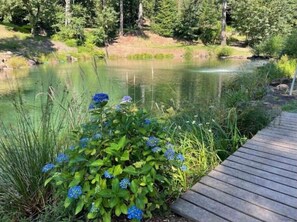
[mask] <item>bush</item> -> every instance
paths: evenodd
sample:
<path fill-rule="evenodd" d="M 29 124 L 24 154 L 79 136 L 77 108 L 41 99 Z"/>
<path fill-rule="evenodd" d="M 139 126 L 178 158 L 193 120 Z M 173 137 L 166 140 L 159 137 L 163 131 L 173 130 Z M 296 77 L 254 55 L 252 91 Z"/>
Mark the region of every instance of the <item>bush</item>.
<path fill-rule="evenodd" d="M 278 57 L 282 54 L 284 43 L 284 38 L 281 36 L 273 36 L 265 40 L 258 44 L 253 47 L 253 53 L 256 55 L 260 55 L 272 57 Z"/>
<path fill-rule="evenodd" d="M 221 49 L 220 47 L 217 53 L 218 58 L 219 57 L 223 57 L 232 55 L 232 49 L 228 47 L 222 47 Z"/>
<path fill-rule="evenodd" d="M 10 68 L 16 69 L 29 67 L 29 65 L 26 59 L 21 57 L 12 57 L 8 59 L 7 62 L 7 66 Z"/>
<path fill-rule="evenodd" d="M 66 45 L 70 47 L 76 47 L 77 45 L 77 40 L 75 39 L 67 39 L 65 42 Z"/>
<path fill-rule="evenodd" d="M 131 97 L 125 96 L 122 100 L 121 104 L 114 107 L 106 107 L 108 97 L 105 93 L 94 94 L 93 100 L 90 106 L 91 120 L 78 129 L 75 136 L 75 145 L 66 150 L 64 154 L 58 154 L 55 165 L 48 163 L 43 169 L 44 173 L 49 171 L 50 176 L 46 183 L 53 181 L 57 186 L 57 191 L 65 200 L 64 206 L 75 209 L 75 214 L 82 212 L 86 213 L 88 219 L 101 218 L 104 222 L 111 221 L 111 217 L 115 216 L 128 215 L 129 219 L 139 219 L 152 216 L 152 211 L 166 209 L 166 203 L 167 199 L 173 192 L 171 184 L 173 172 L 185 170 L 183 163 L 184 157 L 174 151 L 173 147 L 162 126 L 159 122 L 149 119 L 145 111 L 136 107 L 131 101 Z"/>
<path fill-rule="evenodd" d="M 283 54 L 286 54 L 291 57 L 296 58 L 297 58 L 297 29 L 296 29 L 286 38 L 283 51 Z"/>

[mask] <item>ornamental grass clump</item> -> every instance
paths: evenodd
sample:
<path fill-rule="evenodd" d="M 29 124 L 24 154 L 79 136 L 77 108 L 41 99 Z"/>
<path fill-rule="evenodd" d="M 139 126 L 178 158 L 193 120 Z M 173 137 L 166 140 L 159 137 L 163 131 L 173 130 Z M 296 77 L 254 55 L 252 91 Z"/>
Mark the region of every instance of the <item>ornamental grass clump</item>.
<path fill-rule="evenodd" d="M 150 119 L 145 111 L 136 107 L 130 96 L 125 96 L 117 106 L 106 106 L 109 98 L 105 93 L 94 94 L 89 110 L 91 115 L 90 121 L 82 125 L 76 132 L 74 136 L 73 146 L 65 150 L 65 154 L 59 154 L 55 162 L 46 164 L 42 170 L 49 177 L 45 184 L 50 182 L 56 185 L 58 194 L 65 198 L 64 207 L 74 209 L 75 214 L 85 215 L 89 219 L 99 218 L 104 222 L 112 221 L 110 219 L 124 216 L 134 221 L 138 221 L 152 216 L 152 211 L 163 210 L 167 208 L 167 202 L 175 192 L 172 185 L 173 174 L 188 169 L 184 164 L 185 157 L 174 150 L 174 145 L 170 143 L 170 139 L 161 123 L 156 120 Z"/>

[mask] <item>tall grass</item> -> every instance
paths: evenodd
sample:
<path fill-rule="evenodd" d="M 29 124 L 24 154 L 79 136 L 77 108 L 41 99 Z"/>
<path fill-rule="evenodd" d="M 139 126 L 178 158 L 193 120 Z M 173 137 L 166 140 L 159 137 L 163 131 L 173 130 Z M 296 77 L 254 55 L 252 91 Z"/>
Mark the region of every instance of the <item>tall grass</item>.
<path fill-rule="evenodd" d="M 48 91 L 40 93 L 36 98 L 41 100 L 35 103 L 35 113 L 31 107 L 27 107 L 23 97 L 20 92 L 16 97 L 12 98 L 13 108 L 11 112 L 16 114 L 14 122 L 9 124 L 1 122 L 0 125 L 0 208 L 14 220 L 23 216 L 33 219 L 43 210 L 46 204 L 53 200 L 51 186 L 44 187 L 45 177 L 41 170 L 43 166 L 53 160 L 58 152 L 64 148 L 61 146 L 67 144 L 67 135 L 72 128 L 70 123 L 76 121 L 71 114 L 74 110 L 71 111 L 69 101 L 66 94 L 59 98 L 56 97 L 53 88 L 49 86 Z"/>

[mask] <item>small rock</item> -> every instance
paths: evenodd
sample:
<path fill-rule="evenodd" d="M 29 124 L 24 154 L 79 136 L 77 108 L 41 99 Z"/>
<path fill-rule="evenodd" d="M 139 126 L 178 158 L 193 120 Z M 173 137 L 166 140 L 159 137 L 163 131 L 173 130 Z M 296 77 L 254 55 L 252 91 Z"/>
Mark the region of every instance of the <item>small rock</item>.
<path fill-rule="evenodd" d="M 286 84 L 280 84 L 276 86 L 276 89 L 280 91 L 285 91 L 289 90 L 289 86 Z"/>

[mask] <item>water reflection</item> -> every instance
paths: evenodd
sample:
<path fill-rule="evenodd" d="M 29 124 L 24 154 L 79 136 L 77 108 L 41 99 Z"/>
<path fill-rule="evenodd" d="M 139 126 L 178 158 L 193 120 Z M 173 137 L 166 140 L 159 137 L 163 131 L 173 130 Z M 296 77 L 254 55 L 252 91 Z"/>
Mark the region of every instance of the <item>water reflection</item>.
<path fill-rule="evenodd" d="M 149 109 L 154 109 L 167 104 L 179 107 L 186 101 L 193 104 L 206 103 L 214 98 L 220 97 L 221 93 L 222 82 L 234 75 L 234 70 L 239 70 L 243 62 L 233 61 L 210 61 L 186 63 L 176 62 L 174 60 L 162 61 L 134 61 L 123 60 L 119 61 L 108 61 L 107 64 L 103 63 L 64 64 L 54 66 L 46 65 L 33 68 L 18 78 L 12 78 L 11 81 L 20 87 L 26 102 L 30 104 L 36 103 L 36 94 L 43 91 L 47 91 L 47 87 L 50 85 L 54 88 L 57 96 L 61 95 L 66 91 L 68 91 L 83 103 L 83 98 L 90 98 L 93 93 L 98 92 L 105 92 L 109 94 L 112 103 L 117 103 L 125 95 L 130 95 L 135 102 L 142 104 Z M 9 117 L 7 112 L 10 108 L 7 93 L 13 94 L 16 92 L 2 86 L 6 84 L 1 78 L 0 91 L 0 119 Z"/>

